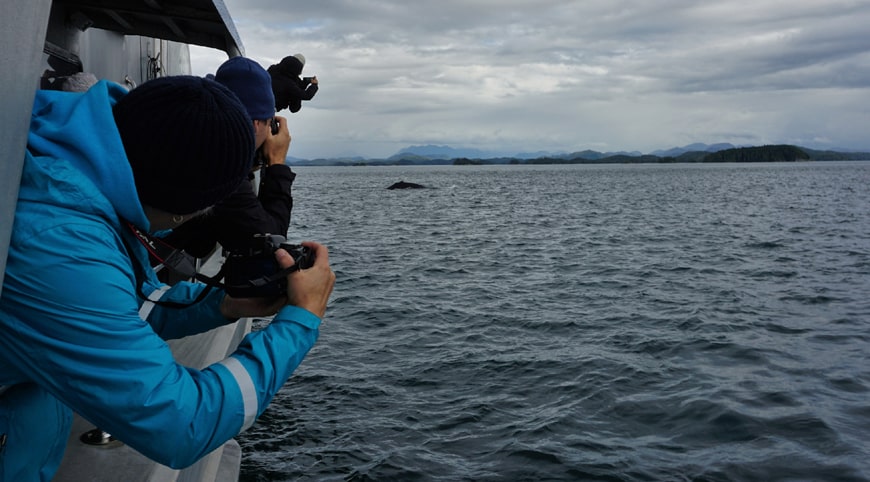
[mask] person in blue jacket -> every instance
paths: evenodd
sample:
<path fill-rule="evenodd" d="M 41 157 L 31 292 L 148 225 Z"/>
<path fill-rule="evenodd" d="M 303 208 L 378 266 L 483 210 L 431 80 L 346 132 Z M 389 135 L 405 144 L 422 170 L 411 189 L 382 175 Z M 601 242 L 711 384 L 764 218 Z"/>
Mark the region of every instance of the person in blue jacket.
<path fill-rule="evenodd" d="M 168 230 L 231 194 L 248 174 L 254 142 L 252 121 L 231 91 L 212 80 L 188 76 L 154 79 L 127 93 L 122 86 L 103 80 L 84 93 L 38 91 L 35 100 L 0 304 L 0 480 L 50 480 L 61 462 L 73 411 L 151 459 L 175 469 L 188 466 L 252 425 L 314 344 L 335 279 L 323 244 L 304 243 L 315 252 L 315 265 L 287 276 L 287 294 L 276 299 L 233 299 L 217 288 L 195 303 L 204 285 L 184 282 L 169 287 L 156 281 L 146 249 L 134 231 Z M 203 332 L 247 316 L 264 316 L 275 314 L 270 326 L 247 335 L 230 357 L 201 370 L 177 364 L 165 340 Z M 292 266 L 294 260 L 283 250 L 275 251 L 280 267 Z"/>

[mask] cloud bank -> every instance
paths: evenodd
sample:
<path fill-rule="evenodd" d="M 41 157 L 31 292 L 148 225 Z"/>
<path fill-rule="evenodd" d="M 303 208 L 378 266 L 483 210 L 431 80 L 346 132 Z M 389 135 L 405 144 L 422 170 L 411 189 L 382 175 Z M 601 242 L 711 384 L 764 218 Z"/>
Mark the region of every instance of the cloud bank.
<path fill-rule="evenodd" d="M 306 158 L 345 156 L 386 157 L 409 145 L 440 144 L 513 153 L 535 151 L 650 151 L 697 142 L 748 145 L 786 143 L 818 148 L 869 149 L 870 107 L 870 3 L 861 1 L 729 0 L 706 4 L 685 0 L 532 1 L 452 0 L 438 2 L 352 1 L 287 2 L 275 0 L 224 0 L 244 41 L 246 54 L 266 67 L 297 51 L 307 56 L 305 75 L 317 75 L 322 90 L 295 115 L 285 111 L 293 137 L 291 155 Z M 195 48 L 191 55 L 195 75 L 213 72 L 226 57 L 220 52 Z"/>

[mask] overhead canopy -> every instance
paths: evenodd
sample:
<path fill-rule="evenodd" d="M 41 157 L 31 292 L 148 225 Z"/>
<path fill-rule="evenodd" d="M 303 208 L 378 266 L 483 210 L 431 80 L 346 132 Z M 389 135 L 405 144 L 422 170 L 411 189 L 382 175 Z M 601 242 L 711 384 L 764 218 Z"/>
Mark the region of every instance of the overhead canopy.
<path fill-rule="evenodd" d="M 244 54 L 244 48 L 230 16 L 222 0 L 53 0 L 55 8 L 61 6 L 65 9 L 67 19 L 80 28 L 96 28 L 118 32 L 123 34 L 157 38 L 219 49 L 224 51 L 232 56 Z"/>

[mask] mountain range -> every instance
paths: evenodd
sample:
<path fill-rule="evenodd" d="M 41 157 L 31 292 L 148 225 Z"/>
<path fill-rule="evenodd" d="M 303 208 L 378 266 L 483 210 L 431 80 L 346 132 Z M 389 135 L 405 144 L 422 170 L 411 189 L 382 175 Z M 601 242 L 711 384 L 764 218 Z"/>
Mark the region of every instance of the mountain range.
<path fill-rule="evenodd" d="M 751 146 L 738 146 L 728 143 L 707 144 L 703 143 L 695 143 L 684 146 L 657 150 L 646 154 L 636 151 L 601 152 L 592 150 L 572 152 L 560 152 L 544 151 L 511 153 L 471 148 L 457 148 L 446 145 L 417 145 L 404 148 L 388 158 L 382 159 L 372 159 L 361 157 L 348 157 L 310 160 L 290 157 L 287 162 L 292 165 L 338 165 L 361 164 L 452 164 L 456 159 L 471 160 L 483 160 L 507 162 L 514 160 L 524 161 L 542 159 L 566 160 L 579 158 L 592 161 L 610 158 L 679 158 L 694 155 L 717 152 Z M 855 158 L 855 156 L 840 157 L 835 154 L 855 152 L 847 150 L 839 151 L 819 151 L 806 148 L 801 148 L 812 154 L 812 158 L 824 160 L 843 158 Z"/>

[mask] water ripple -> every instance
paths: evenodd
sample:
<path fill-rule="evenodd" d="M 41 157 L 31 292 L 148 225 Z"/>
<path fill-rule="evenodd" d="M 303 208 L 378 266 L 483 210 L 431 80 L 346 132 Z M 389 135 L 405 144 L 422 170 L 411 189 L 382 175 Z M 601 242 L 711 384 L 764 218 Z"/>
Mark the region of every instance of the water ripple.
<path fill-rule="evenodd" d="M 319 342 L 259 421 L 240 438 L 244 454 L 241 480 L 410 480 L 433 481 L 562 480 L 629 481 L 870 480 L 870 413 L 866 401 L 870 386 L 870 301 L 870 165 L 863 163 L 804 163 L 784 165 L 481 166 L 477 167 L 299 168 L 294 190 L 295 209 L 290 238 L 325 240 L 338 280 Z M 439 189 L 385 191 L 397 179 L 413 180 Z"/>

